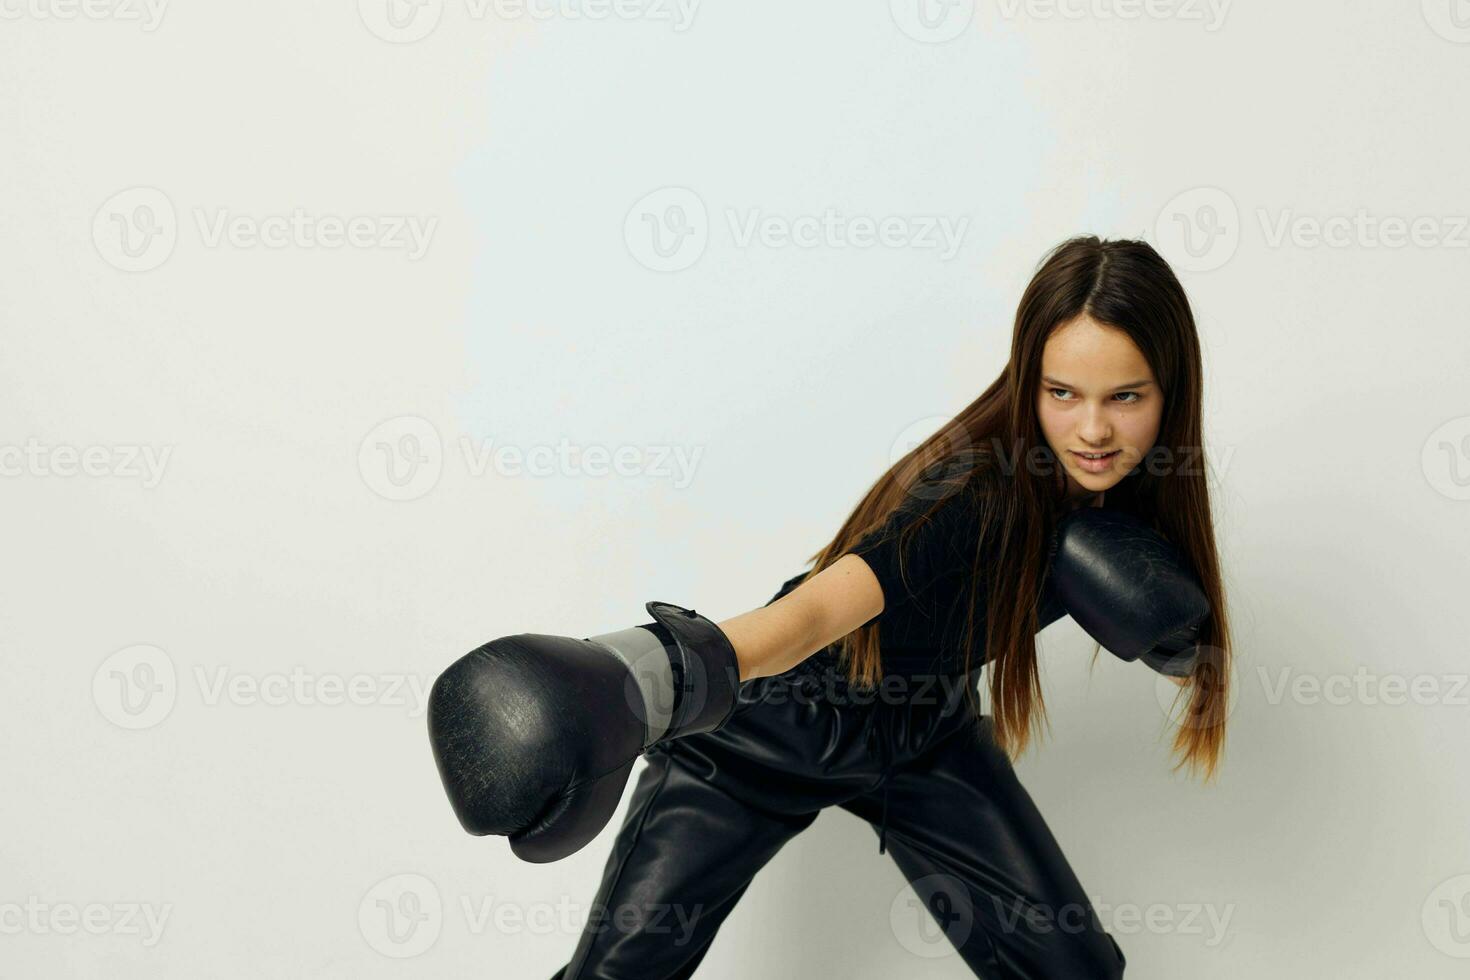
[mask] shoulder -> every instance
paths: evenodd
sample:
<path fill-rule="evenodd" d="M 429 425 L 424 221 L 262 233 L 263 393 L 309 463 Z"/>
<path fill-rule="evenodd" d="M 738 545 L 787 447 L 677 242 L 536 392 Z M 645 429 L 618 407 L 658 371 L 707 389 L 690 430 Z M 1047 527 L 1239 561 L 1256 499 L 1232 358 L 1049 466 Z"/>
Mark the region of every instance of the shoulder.
<path fill-rule="evenodd" d="M 911 491 L 880 525 L 870 530 L 849 551 L 863 558 L 872 570 L 890 599 L 899 592 L 917 593 L 945 578 L 964 573 L 972 567 L 983 526 L 983 491 L 967 481 L 952 488 Z"/>

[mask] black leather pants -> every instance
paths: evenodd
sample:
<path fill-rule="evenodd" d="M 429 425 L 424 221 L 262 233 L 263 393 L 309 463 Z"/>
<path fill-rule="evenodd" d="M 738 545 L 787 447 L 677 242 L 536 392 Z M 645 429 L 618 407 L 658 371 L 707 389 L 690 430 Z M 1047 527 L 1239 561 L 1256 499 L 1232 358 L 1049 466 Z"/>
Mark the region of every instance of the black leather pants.
<path fill-rule="evenodd" d="M 744 682 L 735 714 L 722 730 L 652 745 L 571 962 L 551 980 L 669 980 L 692 977 L 719 928 L 758 871 L 823 808 L 834 804 L 869 821 L 879 834 L 879 851 L 889 853 L 963 961 L 982 978 L 1113 978 L 1123 976 L 1125 956 L 1099 923 L 1080 884 L 1005 755 L 992 741 L 989 716 L 976 717 L 964 703 L 962 681 L 908 684 L 899 698 L 846 689 L 828 649 L 783 675 Z"/>

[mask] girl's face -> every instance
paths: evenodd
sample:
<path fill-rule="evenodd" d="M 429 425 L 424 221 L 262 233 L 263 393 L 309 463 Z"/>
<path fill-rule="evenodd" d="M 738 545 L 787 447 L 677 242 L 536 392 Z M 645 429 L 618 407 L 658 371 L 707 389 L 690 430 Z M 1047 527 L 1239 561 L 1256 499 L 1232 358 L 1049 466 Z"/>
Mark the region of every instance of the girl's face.
<path fill-rule="evenodd" d="M 1100 323 L 1085 314 L 1056 328 L 1044 346 L 1037 407 L 1040 426 L 1047 443 L 1066 469 L 1069 500 L 1102 492 L 1121 481 L 1154 444 L 1161 424 L 1163 395 L 1143 354 L 1123 331 Z M 1087 460 L 1082 454 L 1112 454 L 1098 461 Z"/>

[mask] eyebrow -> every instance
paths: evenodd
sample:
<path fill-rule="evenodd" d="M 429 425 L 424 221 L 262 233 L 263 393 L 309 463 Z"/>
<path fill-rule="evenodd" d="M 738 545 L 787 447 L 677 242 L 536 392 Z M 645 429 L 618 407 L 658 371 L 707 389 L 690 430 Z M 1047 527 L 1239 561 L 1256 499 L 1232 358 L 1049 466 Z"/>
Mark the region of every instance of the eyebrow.
<path fill-rule="evenodd" d="M 1149 380 L 1145 379 L 1118 386 L 1111 390 L 1118 391 L 1147 386 L 1152 383 Z M 1046 383 L 1073 390 L 1076 386 L 1061 380 L 1048 376 L 1043 376 L 1042 380 Z"/>

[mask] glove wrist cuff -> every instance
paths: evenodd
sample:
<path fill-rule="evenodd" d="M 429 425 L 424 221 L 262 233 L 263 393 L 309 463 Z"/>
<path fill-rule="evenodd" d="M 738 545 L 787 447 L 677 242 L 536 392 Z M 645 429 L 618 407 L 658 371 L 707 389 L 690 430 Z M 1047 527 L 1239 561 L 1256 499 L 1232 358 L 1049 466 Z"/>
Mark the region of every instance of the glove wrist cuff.
<path fill-rule="evenodd" d="M 712 621 L 696 612 L 670 603 L 651 601 L 644 607 L 673 639 L 669 649 L 674 685 L 674 703 L 666 738 L 715 731 L 724 725 L 735 708 L 740 683 L 737 657 L 728 637 Z"/>

